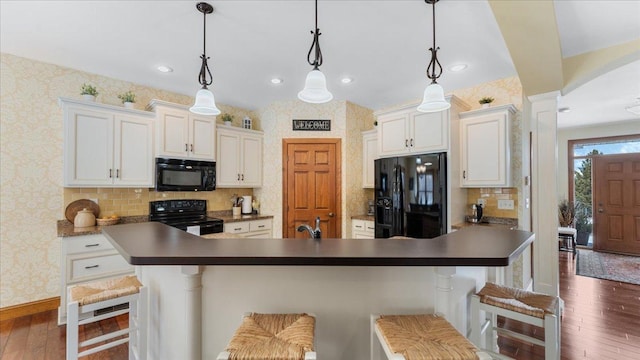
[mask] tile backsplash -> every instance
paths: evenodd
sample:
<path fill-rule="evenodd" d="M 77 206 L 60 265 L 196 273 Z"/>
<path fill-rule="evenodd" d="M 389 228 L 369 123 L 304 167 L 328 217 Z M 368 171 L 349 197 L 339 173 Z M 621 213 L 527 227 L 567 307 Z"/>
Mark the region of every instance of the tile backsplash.
<path fill-rule="evenodd" d="M 471 215 L 471 205 L 476 204 L 478 199 L 484 199 L 486 204 L 483 209 L 484 216 L 498 217 L 503 218 L 518 218 L 518 188 L 470 188 L 467 192 L 467 215 Z M 512 210 L 498 209 L 498 200 L 514 200 L 514 209 Z"/>
<path fill-rule="evenodd" d="M 219 189 L 209 192 L 157 192 L 152 189 L 144 188 L 64 188 L 64 210 L 71 201 L 82 199 L 96 199 L 101 211 L 100 216 L 109 216 L 113 215 L 126 216 L 149 215 L 149 201 L 176 199 L 202 199 L 207 200 L 207 209 L 210 211 L 225 210 L 231 210 L 231 205 L 230 198 L 234 193 L 240 196 L 249 195 L 253 195 L 253 189 Z M 60 217 L 64 219 L 64 213 Z"/>

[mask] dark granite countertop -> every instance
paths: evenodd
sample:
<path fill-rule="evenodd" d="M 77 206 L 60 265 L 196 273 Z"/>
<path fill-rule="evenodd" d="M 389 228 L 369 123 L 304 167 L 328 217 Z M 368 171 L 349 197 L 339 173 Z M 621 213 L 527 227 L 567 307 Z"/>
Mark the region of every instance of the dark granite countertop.
<path fill-rule="evenodd" d="M 57 237 L 65 237 L 102 234 L 102 230 L 105 226 L 99 226 L 76 228 L 73 223 L 66 220 L 57 220 Z M 244 215 L 236 217 L 233 217 L 231 211 L 215 211 L 207 213 L 210 216 L 220 218 L 226 223 L 263 219 L 270 219 L 274 216 L 268 215 Z M 148 222 L 148 215 L 142 215 L 140 216 L 126 216 L 120 218 L 119 224 L 139 223 Z"/>
<path fill-rule="evenodd" d="M 354 215 L 350 217 L 353 221 L 355 219 L 359 220 L 374 221 L 375 221 L 375 219 L 374 215 Z"/>
<path fill-rule="evenodd" d="M 323 239 L 319 240 L 307 239 L 205 239 L 157 222 L 115 225 L 103 228 L 103 233 L 126 260 L 132 265 L 294 265 L 339 266 L 506 266 L 516 259 L 534 239 L 533 233 L 517 230 L 498 229 L 490 227 L 470 227 L 431 239 Z"/>

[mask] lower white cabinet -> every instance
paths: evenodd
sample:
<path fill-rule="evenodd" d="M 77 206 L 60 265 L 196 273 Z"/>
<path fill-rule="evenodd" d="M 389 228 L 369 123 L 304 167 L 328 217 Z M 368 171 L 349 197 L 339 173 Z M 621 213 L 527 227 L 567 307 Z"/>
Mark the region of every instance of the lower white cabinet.
<path fill-rule="evenodd" d="M 272 219 L 259 219 L 257 220 L 241 221 L 226 223 L 224 225 L 224 232 L 235 234 L 242 237 L 247 238 L 272 238 Z"/>
<path fill-rule="evenodd" d="M 356 219 L 352 219 L 352 238 L 357 239 L 371 239 L 375 238 L 375 228 L 374 221 Z"/>
<path fill-rule="evenodd" d="M 61 301 L 60 307 L 58 313 L 58 323 L 62 324 L 66 323 L 66 313 L 68 289 L 69 286 L 133 273 L 135 268 L 126 261 L 103 235 L 98 234 L 96 235 L 91 235 L 64 237 L 61 240 L 61 287 L 60 291 Z"/>

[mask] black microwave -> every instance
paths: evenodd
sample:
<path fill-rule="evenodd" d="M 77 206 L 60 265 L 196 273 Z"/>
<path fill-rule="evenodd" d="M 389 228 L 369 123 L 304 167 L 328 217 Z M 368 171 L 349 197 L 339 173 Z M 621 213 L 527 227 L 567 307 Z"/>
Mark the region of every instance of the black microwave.
<path fill-rule="evenodd" d="M 216 182 L 216 163 L 212 162 L 177 159 L 156 158 L 156 191 L 211 191 L 215 190 Z"/>

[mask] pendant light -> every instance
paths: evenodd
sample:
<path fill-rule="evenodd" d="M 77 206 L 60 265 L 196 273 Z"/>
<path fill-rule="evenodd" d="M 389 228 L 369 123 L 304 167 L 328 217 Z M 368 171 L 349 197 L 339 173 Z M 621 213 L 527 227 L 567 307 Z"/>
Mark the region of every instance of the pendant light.
<path fill-rule="evenodd" d="M 213 13 L 213 8 L 209 3 L 201 2 L 196 5 L 196 8 L 204 15 L 203 38 L 203 53 L 200 57 L 202 61 L 199 77 L 199 82 L 203 87 L 197 92 L 194 105 L 189 110 L 194 113 L 204 115 L 217 115 L 222 112 L 216 107 L 214 95 L 207 87 L 212 84 L 212 76 L 207 63 L 208 58 L 206 55 L 206 15 Z"/>
<path fill-rule="evenodd" d="M 435 81 L 442 75 L 442 67 L 437 58 L 437 52 L 440 47 L 436 47 L 435 26 L 435 4 L 440 0 L 425 0 L 426 3 L 432 5 L 433 21 L 433 45 L 429 50 L 431 53 L 431 59 L 427 68 L 427 77 L 432 80 L 431 84 L 425 89 L 422 103 L 418 106 L 417 110 L 421 112 L 437 112 L 449 109 L 451 105 L 444 99 L 444 89 Z"/>
<path fill-rule="evenodd" d="M 298 93 L 298 98 L 303 101 L 309 103 L 326 103 L 333 99 L 333 95 L 327 90 L 326 79 L 323 73 L 318 68 L 322 65 L 323 59 L 319 42 L 319 37 L 321 34 L 318 27 L 318 1 L 315 0 L 315 31 L 310 31 L 313 36 L 313 41 L 307 57 L 308 63 L 313 66 L 313 70 L 307 75 L 304 89 Z M 315 47 L 315 57 L 314 61 L 311 61 L 311 54 Z"/>

